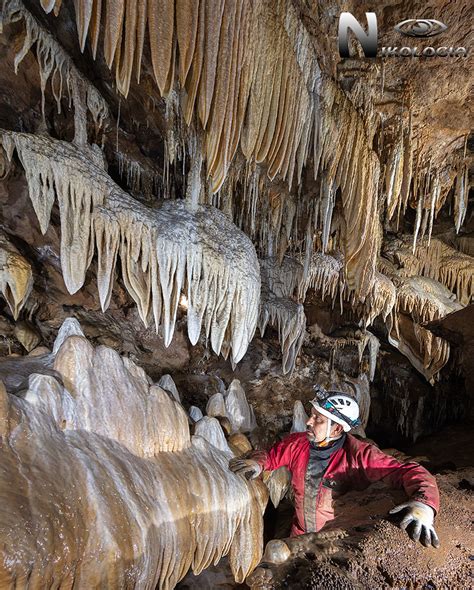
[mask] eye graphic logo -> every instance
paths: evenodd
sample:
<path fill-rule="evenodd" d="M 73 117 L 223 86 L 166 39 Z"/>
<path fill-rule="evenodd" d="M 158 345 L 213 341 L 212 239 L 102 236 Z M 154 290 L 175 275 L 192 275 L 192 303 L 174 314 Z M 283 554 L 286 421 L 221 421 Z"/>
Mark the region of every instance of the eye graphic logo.
<path fill-rule="evenodd" d="M 413 37 L 430 37 L 435 36 L 447 30 L 447 25 L 435 19 L 408 19 L 397 24 L 394 28 L 400 34 Z"/>

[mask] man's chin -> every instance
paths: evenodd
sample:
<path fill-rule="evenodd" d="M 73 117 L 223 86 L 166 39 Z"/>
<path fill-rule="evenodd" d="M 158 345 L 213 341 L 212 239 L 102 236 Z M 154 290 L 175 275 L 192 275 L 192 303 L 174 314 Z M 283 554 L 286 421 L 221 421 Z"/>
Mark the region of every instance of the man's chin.
<path fill-rule="evenodd" d="M 311 442 L 315 440 L 315 436 L 312 432 L 307 430 L 306 432 L 307 438 L 308 436 L 309 441 L 312 441 Z"/>

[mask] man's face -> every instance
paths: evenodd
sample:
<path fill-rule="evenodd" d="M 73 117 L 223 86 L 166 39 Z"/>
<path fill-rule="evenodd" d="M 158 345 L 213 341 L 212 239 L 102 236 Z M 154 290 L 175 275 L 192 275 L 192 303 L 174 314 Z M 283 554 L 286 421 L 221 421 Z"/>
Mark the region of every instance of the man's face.
<path fill-rule="evenodd" d="M 328 418 L 319 412 L 312 406 L 311 414 L 306 424 L 307 428 L 306 432 L 310 442 L 321 442 L 325 440 L 327 433 Z M 330 437 L 336 437 L 343 432 L 342 426 L 333 422 L 330 431 Z"/>

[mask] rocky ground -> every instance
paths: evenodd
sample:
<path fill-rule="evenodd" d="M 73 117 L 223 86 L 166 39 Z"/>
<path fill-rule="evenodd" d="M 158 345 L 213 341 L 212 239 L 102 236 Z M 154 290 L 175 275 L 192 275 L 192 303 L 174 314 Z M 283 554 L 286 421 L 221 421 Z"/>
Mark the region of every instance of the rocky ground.
<path fill-rule="evenodd" d="M 227 563 L 222 563 L 197 577 L 190 575 L 178 585 L 178 589 L 199 590 L 250 588 L 254 590 L 301 589 L 310 590 L 356 590 L 382 588 L 433 590 L 462 590 L 472 587 L 472 563 L 474 556 L 472 521 L 472 504 L 474 484 L 474 471 L 471 467 L 455 471 L 446 471 L 437 475 L 441 496 L 441 510 L 436 520 L 436 529 L 441 542 L 440 549 L 427 548 L 409 539 L 405 533 L 397 527 L 397 519 L 387 516 L 388 510 L 403 500 L 403 493 L 391 491 L 378 484 L 363 492 L 350 492 L 339 500 L 335 510 L 341 514 L 321 532 L 284 540 L 290 554 L 284 563 L 271 563 L 287 556 L 279 543 L 272 552 L 269 545 L 261 565 L 247 578 L 247 585 L 235 585 L 229 576 Z"/>

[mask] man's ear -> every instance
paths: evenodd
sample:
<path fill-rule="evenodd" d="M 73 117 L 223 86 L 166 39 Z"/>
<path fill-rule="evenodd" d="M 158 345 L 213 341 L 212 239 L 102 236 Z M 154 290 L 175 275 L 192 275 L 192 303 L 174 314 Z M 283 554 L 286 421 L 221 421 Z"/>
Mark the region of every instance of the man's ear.
<path fill-rule="evenodd" d="M 334 423 L 332 436 L 338 436 L 342 434 L 343 433 L 343 429 L 342 425 L 338 424 L 339 423 Z"/>

